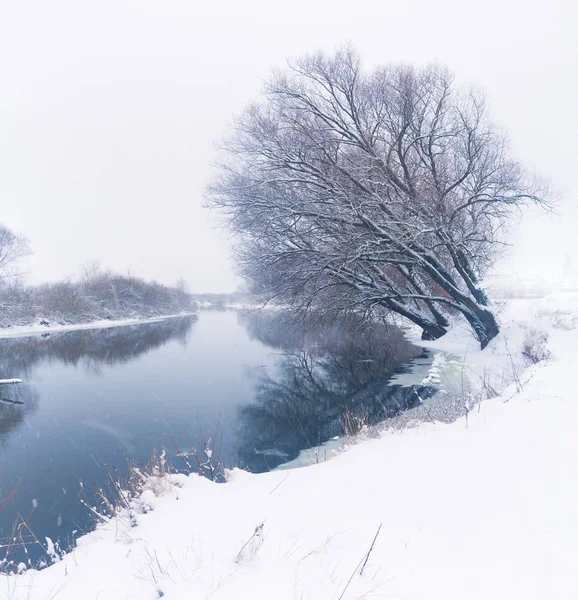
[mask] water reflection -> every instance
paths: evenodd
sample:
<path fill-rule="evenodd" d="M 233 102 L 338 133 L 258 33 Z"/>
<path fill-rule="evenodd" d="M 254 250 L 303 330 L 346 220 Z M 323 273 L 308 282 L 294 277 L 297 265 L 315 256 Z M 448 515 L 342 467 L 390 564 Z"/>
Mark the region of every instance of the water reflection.
<path fill-rule="evenodd" d="M 273 374 L 262 371 L 257 375 L 255 402 L 240 409 L 240 460 L 253 472 L 264 471 L 296 457 L 300 450 L 310 447 L 338 435 L 351 432 L 362 423 L 373 424 L 414 406 L 433 392 L 432 388 L 418 384 L 410 386 L 388 385 L 389 380 L 405 363 L 423 354 L 423 350 L 409 343 L 400 330 L 385 323 L 366 323 L 352 315 L 339 323 L 311 323 L 299 321 L 287 314 L 252 312 L 241 317 L 249 332 L 264 343 L 282 350 Z"/>
<path fill-rule="evenodd" d="M 41 335 L 0 340 L 0 376 L 27 375 L 40 361 L 59 362 L 69 365 L 80 366 L 97 372 L 100 365 L 111 366 L 117 364 L 125 364 L 151 350 L 161 347 L 169 341 L 175 339 L 185 345 L 196 317 L 192 315 L 155 322 L 99 329 L 51 333 L 47 332 Z"/>
<path fill-rule="evenodd" d="M 9 434 L 23 424 L 27 414 L 34 411 L 38 404 L 38 400 L 39 396 L 35 388 L 29 385 L 17 384 L 12 385 L 0 385 L 0 454 Z"/>
<path fill-rule="evenodd" d="M 95 375 L 99 375 L 102 367 L 128 363 L 132 360 L 175 339 L 185 345 L 196 318 L 188 316 L 151 323 L 104 329 L 74 331 L 26 337 L 5 339 L 0 341 L 0 378 L 19 377 L 26 379 L 41 362 L 60 363 L 81 367 Z M 24 384 L 0 385 L 0 449 L 6 442 L 9 434 L 25 421 L 25 417 L 37 409 L 39 401 L 39 394 L 32 382 L 26 380 Z"/>

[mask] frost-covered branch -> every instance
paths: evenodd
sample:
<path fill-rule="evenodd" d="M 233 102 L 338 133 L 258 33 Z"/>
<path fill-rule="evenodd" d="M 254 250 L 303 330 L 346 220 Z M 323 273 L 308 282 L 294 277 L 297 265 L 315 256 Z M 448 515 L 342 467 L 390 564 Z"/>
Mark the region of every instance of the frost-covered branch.
<path fill-rule="evenodd" d="M 271 78 L 262 102 L 249 108 L 236 122 L 236 133 L 225 145 L 224 164 L 208 194 L 211 206 L 219 207 L 238 236 L 237 257 L 242 274 L 252 282 L 255 291 L 268 298 L 276 297 L 299 308 L 327 308 L 364 305 L 399 314 L 423 328 L 424 337 L 433 338 L 445 334 L 450 313 L 460 313 L 466 318 L 483 347 L 498 333 L 498 325 L 479 282 L 501 246 L 501 233 L 511 213 L 531 202 L 544 202 L 542 190 L 526 178 L 521 168 L 508 156 L 506 140 L 487 117 L 483 99 L 478 93 L 456 91 L 451 74 L 439 66 L 422 69 L 392 65 L 365 74 L 355 53 L 347 49 L 330 58 L 322 55 L 309 56 Z"/>

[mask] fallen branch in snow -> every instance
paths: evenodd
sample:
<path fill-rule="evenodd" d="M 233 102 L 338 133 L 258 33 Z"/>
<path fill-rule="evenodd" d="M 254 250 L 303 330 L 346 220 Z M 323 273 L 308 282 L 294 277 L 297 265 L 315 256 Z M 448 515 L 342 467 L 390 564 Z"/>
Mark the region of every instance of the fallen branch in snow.
<path fill-rule="evenodd" d="M 342 600 L 355 574 L 361 565 L 360 575 L 362 575 L 368 559 L 372 551 L 382 526 L 382 523 L 380 523 L 371 545 L 368 551 L 362 558 L 357 565 L 351 575 L 340 596 L 339 596 L 338 600 Z"/>
<path fill-rule="evenodd" d="M 366 555 L 365 560 L 360 571 L 360 575 L 362 575 L 370 555 L 372 551 L 382 526 L 382 522 L 380 524 L 374 538 L 372 543 Z"/>

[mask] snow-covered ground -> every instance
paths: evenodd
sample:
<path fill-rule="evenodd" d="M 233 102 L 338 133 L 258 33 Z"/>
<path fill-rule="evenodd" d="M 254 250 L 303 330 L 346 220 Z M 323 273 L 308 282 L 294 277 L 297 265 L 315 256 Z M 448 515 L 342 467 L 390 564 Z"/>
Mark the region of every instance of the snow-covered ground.
<path fill-rule="evenodd" d="M 114 320 L 99 320 L 88 323 L 64 325 L 50 323 L 46 325 L 39 323 L 23 326 L 16 326 L 0 329 L 0 338 L 12 338 L 33 336 L 43 333 L 99 329 L 157 322 L 172 318 L 192 315 L 196 313 L 177 313 L 179 314 L 164 315 L 150 318 Z"/>
<path fill-rule="evenodd" d="M 482 353 L 461 324 L 432 346 L 461 360 L 436 360 L 428 377 L 443 379 L 451 367 L 453 381 L 464 381 L 454 393 L 466 398 L 467 415 L 450 424 L 424 418 L 418 409 L 401 425 L 350 440 L 342 452 L 326 452 L 321 461 L 308 467 L 254 475 L 234 470 L 227 484 L 216 484 L 195 475 L 150 481 L 149 488 L 134 504 L 139 513 L 134 528 L 125 513 L 79 541 L 75 551 L 46 570 L 0 578 L 0 597 L 18 600 L 146 599 L 325 600 L 385 598 L 405 600 L 572 599 L 578 598 L 578 404 L 574 390 L 578 352 L 578 293 L 562 293 L 539 298 L 506 300 L 501 305 L 502 334 Z M 529 367 L 520 352 L 526 342 L 526 348 L 549 358 Z"/>

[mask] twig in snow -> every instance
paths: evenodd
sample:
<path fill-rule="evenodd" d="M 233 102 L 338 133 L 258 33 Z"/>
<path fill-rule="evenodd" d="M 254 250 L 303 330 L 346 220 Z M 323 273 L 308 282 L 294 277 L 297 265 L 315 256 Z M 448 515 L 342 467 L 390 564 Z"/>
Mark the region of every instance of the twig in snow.
<path fill-rule="evenodd" d="M 356 566 L 351 575 L 340 596 L 339 596 L 338 600 L 342 600 L 346 592 L 346 591 L 354 577 L 359 567 L 361 566 L 360 576 L 362 574 L 370 554 L 372 550 L 378 535 L 382 526 L 381 522 L 379 527 L 369 550 L 362 558 Z"/>
<path fill-rule="evenodd" d="M 362 575 L 368 560 L 381 529 L 382 525 L 382 523 L 380 523 L 372 543 L 366 556 L 362 567 L 360 571 L 360 575 Z"/>
<path fill-rule="evenodd" d="M 287 473 L 287 475 L 271 490 L 270 494 L 271 494 L 278 489 L 285 480 L 289 477 L 289 473 Z"/>

